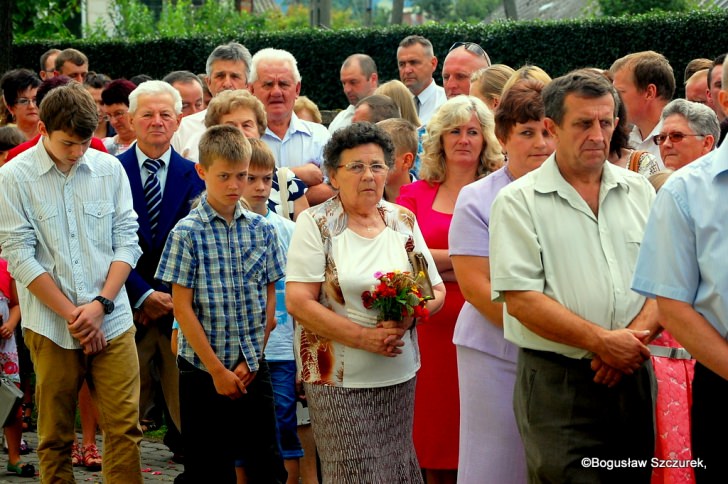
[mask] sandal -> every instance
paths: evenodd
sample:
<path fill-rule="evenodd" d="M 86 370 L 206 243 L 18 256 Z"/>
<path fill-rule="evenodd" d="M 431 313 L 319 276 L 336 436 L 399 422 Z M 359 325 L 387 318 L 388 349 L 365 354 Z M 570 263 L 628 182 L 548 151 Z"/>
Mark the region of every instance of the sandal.
<path fill-rule="evenodd" d="M 158 427 L 157 423 L 153 420 L 140 420 L 140 425 L 143 433 L 158 430 L 159 427 Z"/>
<path fill-rule="evenodd" d="M 19 461 L 14 464 L 8 462 L 7 467 L 7 471 L 15 474 L 21 477 L 35 477 L 35 468 L 32 464 L 28 463 L 24 463 L 21 461 Z"/>
<path fill-rule="evenodd" d="M 21 439 L 20 446 L 20 454 L 22 455 L 26 455 L 32 452 L 34 450 L 29 445 L 24 439 Z"/>
<path fill-rule="evenodd" d="M 75 441 L 72 445 L 72 455 L 71 453 L 72 461 L 72 466 L 77 467 L 83 465 L 84 457 L 83 452 L 81 448 Z"/>
<path fill-rule="evenodd" d="M 92 471 L 97 471 L 101 469 L 102 463 L 102 458 L 95 444 L 90 444 L 83 447 L 83 465 L 87 470 Z"/>

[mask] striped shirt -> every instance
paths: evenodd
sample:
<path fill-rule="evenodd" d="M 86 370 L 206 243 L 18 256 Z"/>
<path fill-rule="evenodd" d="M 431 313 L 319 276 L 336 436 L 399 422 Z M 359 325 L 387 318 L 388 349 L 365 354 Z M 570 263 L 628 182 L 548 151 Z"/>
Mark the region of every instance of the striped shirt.
<path fill-rule="evenodd" d="M 76 305 L 86 304 L 101 293 L 111 262 L 120 261 L 134 267 L 141 254 L 137 236 L 138 224 L 128 180 L 119 161 L 110 155 L 89 148 L 67 175 L 59 171 L 45 149 L 42 138 L 40 142 L 0 169 L 0 244 L 3 256 L 9 263 L 9 270 L 17 282 L 24 327 L 44 336 L 66 349 L 80 349 L 80 344 L 69 332 L 66 321 L 31 294 L 26 287 L 41 274 L 48 273 L 63 293 Z M 128 330 L 134 324 L 126 290 L 122 287 L 115 300 L 115 310 L 104 318 L 102 329 L 108 341 Z"/>
<path fill-rule="evenodd" d="M 237 206 L 232 223 L 228 224 L 207 202 L 207 198 L 204 194 L 199 205 L 180 221 L 170 233 L 155 276 L 159 280 L 193 289 L 193 310 L 203 329 L 214 352 L 225 367 L 232 370 L 238 362 L 241 352 L 251 372 L 257 371 L 262 354 L 266 320 L 267 286 L 284 276 L 284 257 L 273 226 L 260 216 Z M 186 339 L 182 337 L 177 354 L 199 369 L 207 370 Z"/>

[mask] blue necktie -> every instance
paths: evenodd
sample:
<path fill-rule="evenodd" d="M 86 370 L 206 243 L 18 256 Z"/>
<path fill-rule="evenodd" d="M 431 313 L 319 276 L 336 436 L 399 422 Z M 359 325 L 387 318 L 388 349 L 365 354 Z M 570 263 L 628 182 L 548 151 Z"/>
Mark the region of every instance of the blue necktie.
<path fill-rule="evenodd" d="M 157 172 L 163 163 L 161 160 L 153 159 L 148 159 L 142 164 L 149 173 L 144 186 L 145 198 L 152 235 L 155 236 L 161 207 L 162 195 L 160 182 L 157 176 Z"/>

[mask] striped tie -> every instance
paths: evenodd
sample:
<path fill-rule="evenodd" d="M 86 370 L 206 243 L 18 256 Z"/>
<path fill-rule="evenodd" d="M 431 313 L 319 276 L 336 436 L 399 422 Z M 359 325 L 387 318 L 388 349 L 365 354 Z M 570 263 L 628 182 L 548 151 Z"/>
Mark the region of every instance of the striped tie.
<path fill-rule="evenodd" d="M 416 108 L 416 111 L 419 117 L 420 112 L 421 102 L 418 96 L 415 95 L 413 98 L 414 103 Z"/>
<path fill-rule="evenodd" d="M 163 163 L 161 160 L 153 159 L 148 159 L 142 164 L 149 173 L 144 186 L 145 197 L 152 236 L 156 235 L 156 231 L 157 227 L 162 198 L 161 188 L 159 180 L 157 176 L 157 172 Z"/>

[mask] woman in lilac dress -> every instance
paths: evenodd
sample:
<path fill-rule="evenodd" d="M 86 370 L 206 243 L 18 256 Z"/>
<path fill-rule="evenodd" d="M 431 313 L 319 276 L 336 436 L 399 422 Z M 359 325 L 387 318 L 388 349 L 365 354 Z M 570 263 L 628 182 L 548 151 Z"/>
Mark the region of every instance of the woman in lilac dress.
<path fill-rule="evenodd" d="M 517 83 L 504 94 L 495 114 L 495 131 L 508 160 L 506 165 L 494 173 L 463 188 L 458 198 L 449 233 L 449 251 L 456 277 L 466 301 L 458 317 L 453 340 L 456 345 L 460 398 L 460 438 L 458 483 L 486 484 L 507 482 L 517 484 L 526 482 L 525 455 L 513 412 L 512 402 L 517 354 L 517 347 L 503 337 L 502 304 L 491 302 L 489 250 L 489 221 L 491 204 L 500 190 L 512 181 L 539 167 L 554 150 L 556 144 L 544 125 L 544 109 L 541 93 L 543 85 L 539 81 L 525 80 Z"/>

